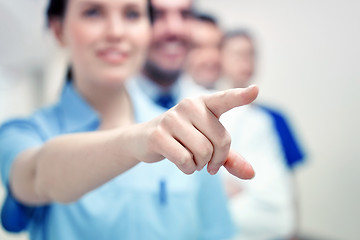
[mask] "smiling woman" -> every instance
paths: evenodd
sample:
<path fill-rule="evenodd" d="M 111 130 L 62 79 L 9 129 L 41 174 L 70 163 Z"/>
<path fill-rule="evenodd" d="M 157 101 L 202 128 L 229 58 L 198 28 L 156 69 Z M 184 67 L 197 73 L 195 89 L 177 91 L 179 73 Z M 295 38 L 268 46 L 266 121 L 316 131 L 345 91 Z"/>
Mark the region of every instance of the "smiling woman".
<path fill-rule="evenodd" d="M 99 1 L 73 0 L 68 2 L 66 7 L 67 11 L 64 19 L 51 17 L 50 24 L 61 44 L 68 49 L 71 55 L 71 62 L 73 66 L 74 76 L 77 80 L 79 84 L 92 84 L 99 87 L 99 81 L 108 83 L 108 86 L 112 87 L 120 82 L 124 82 L 140 65 L 144 57 L 145 50 L 148 44 L 150 30 L 146 5 L 146 1 L 142 0 L 138 1 L 131 0 L 117 1 Z"/>
<path fill-rule="evenodd" d="M 232 233 L 232 227 L 226 207 L 226 201 L 219 179 L 214 175 L 222 165 L 233 175 L 246 179 L 253 177 L 253 169 L 240 155 L 230 150 L 230 136 L 218 120 L 221 114 L 234 107 L 250 103 L 256 98 L 258 91 L 257 87 L 233 90 L 185 100 L 166 112 L 156 112 L 155 107 L 141 100 L 140 94 L 128 91 L 128 80 L 141 66 L 150 37 L 149 3 L 145 0 L 52 0 L 48 12 L 49 24 L 60 44 L 68 51 L 73 75 L 72 81 L 66 83 L 59 102 L 53 106 L 41 109 L 29 117 L 6 122 L 0 128 L 0 165 L 2 181 L 7 189 L 7 197 L 2 212 L 2 225 L 10 231 L 28 230 L 32 240 L 49 239 L 172 239 L 201 239 L 209 237 L 219 239 L 228 238 Z M 207 172 L 201 170 L 207 165 Z"/>

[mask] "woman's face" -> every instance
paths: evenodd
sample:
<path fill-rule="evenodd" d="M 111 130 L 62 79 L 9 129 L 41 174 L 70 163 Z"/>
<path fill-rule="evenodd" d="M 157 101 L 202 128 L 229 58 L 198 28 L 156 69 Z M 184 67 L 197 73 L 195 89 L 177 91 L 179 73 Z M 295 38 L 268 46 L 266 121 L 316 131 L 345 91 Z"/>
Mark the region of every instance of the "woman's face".
<path fill-rule="evenodd" d="M 138 70 L 143 61 L 150 38 L 150 24 L 148 16 L 146 0 L 68 0 L 66 12 L 63 20 L 61 24 L 61 33 L 57 34 L 62 44 L 68 49 L 73 70 L 76 81 L 92 81 L 97 84 L 104 84 L 109 86 L 113 86 L 119 83 L 123 83 L 134 71 Z"/>

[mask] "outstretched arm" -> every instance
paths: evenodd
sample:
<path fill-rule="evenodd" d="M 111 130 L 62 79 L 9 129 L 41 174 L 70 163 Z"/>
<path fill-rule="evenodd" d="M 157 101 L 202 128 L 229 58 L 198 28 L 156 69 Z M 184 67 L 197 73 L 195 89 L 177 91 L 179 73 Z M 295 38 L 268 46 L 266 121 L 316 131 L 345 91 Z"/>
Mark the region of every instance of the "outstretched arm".
<path fill-rule="evenodd" d="M 235 107 L 251 103 L 256 97 L 259 89 L 255 86 L 244 89 L 234 89 L 197 98 L 184 100 L 176 106 L 152 121 L 131 126 L 124 129 L 117 129 L 106 131 L 64 135 L 51 140 L 39 148 L 26 150 L 17 157 L 13 165 L 10 177 L 10 187 L 15 197 L 23 203 L 37 205 L 53 202 L 61 202 L 66 203 L 75 201 L 86 193 L 98 187 L 134 166 L 141 161 L 146 162 L 156 162 L 166 158 L 176 164 L 180 170 L 187 174 L 191 174 L 207 165 L 208 173 L 215 174 L 223 164 L 231 174 L 241 178 L 251 178 L 254 174 L 251 166 L 237 153 L 230 151 L 230 145 L 231 141 L 229 135 L 218 119 L 221 114 Z"/>

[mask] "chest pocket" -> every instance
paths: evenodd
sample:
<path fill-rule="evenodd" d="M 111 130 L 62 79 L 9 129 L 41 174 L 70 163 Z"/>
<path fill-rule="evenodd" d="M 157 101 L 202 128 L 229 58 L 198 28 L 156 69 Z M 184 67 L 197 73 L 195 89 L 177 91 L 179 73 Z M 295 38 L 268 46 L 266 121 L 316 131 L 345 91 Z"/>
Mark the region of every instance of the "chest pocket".
<path fill-rule="evenodd" d="M 199 223 L 198 208 L 198 178 L 197 174 L 191 175 L 185 175 L 170 163 L 162 162 L 155 164 L 140 164 L 129 171 L 123 174 L 97 189 L 84 196 L 77 204 L 77 211 L 80 211 L 87 223 L 87 228 L 83 230 L 93 236 L 98 236 L 99 239 L 197 239 L 197 235 Z M 99 229 L 103 230 L 99 233 Z"/>

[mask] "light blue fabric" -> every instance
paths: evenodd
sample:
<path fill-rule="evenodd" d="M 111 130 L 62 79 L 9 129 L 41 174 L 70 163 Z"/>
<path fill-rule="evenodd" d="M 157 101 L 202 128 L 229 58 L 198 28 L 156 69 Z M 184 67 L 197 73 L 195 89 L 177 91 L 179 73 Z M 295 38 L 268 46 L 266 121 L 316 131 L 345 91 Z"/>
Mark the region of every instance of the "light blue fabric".
<path fill-rule="evenodd" d="M 39 208 L 39 212 L 31 220 L 28 230 L 32 240 L 44 240 L 109 239 L 149 239 L 226 239 L 232 236 L 234 231 L 227 209 L 226 199 L 218 176 L 211 176 L 205 171 L 197 172 L 192 175 L 185 175 L 170 162 L 166 160 L 153 164 L 139 164 L 130 170 L 97 189 L 87 194 L 78 201 L 74 203 L 66 205 L 54 203 L 45 208 Z M 29 148 L 38 146 L 52 138 L 62 134 L 97 130 L 100 122 L 98 115 L 79 95 L 69 82 L 65 87 L 60 101 L 57 105 L 39 111 L 27 119 L 20 119 L 7 122 L 0 129 L 0 165 L 2 179 L 4 183 L 8 182 L 10 168 L 15 157 L 21 152 Z M 128 89 L 134 106 L 135 118 L 137 122 L 147 121 L 162 113 L 163 109 L 151 103 L 134 82 L 128 84 Z"/>

